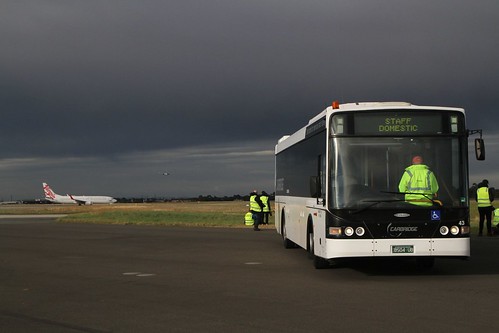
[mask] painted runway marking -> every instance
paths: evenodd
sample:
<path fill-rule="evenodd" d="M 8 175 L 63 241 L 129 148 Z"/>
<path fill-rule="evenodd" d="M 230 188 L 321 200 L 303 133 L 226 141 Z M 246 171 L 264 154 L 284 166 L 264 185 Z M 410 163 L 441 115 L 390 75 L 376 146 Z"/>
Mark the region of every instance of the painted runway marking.
<path fill-rule="evenodd" d="M 121 274 L 127 276 L 131 276 L 144 277 L 154 276 L 157 274 L 150 273 L 134 272 L 126 272 Z"/>
<path fill-rule="evenodd" d="M 260 265 L 263 263 L 259 262 L 246 262 L 245 265 Z"/>

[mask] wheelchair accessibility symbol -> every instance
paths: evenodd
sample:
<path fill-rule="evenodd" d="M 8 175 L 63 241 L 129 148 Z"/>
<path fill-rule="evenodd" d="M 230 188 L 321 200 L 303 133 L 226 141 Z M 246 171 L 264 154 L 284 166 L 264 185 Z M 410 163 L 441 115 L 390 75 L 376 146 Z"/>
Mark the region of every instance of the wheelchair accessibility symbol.
<path fill-rule="evenodd" d="M 432 210 L 431 213 L 431 220 L 434 221 L 440 221 L 441 219 L 441 211 L 439 210 Z"/>

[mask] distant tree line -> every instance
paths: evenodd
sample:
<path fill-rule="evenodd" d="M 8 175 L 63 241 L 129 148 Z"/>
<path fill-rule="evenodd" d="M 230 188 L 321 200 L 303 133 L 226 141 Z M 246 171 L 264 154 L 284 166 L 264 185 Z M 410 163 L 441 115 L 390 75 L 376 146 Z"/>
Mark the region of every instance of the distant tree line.
<path fill-rule="evenodd" d="M 238 194 L 230 196 L 202 195 L 195 197 L 175 197 L 171 198 L 151 197 L 127 197 L 115 198 L 118 203 L 147 203 L 170 202 L 195 202 L 224 201 L 249 201 L 250 195 L 241 195 Z M 27 200 L 21 200 L 8 202 L 8 203 L 41 204 L 50 204 L 51 202 L 45 199 L 31 199 Z M 275 194 L 273 193 L 269 195 L 270 200 L 275 200 Z"/>
<path fill-rule="evenodd" d="M 196 197 L 184 197 L 162 198 L 124 198 L 116 198 L 118 203 L 145 203 L 168 202 L 179 202 L 177 201 L 188 202 L 190 201 L 195 202 L 224 201 L 249 201 L 250 195 L 243 195 L 235 194 L 237 195 L 227 196 L 205 195 L 200 195 Z M 274 200 L 275 194 L 273 193 L 269 195 L 270 200 Z"/>

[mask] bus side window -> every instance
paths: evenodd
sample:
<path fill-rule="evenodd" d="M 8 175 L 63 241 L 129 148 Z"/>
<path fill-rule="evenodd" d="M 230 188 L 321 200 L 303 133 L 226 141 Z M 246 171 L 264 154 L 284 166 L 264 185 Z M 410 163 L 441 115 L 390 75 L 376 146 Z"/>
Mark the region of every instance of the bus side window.
<path fill-rule="evenodd" d="M 321 190 L 320 177 L 318 176 L 311 176 L 310 179 L 310 193 L 311 197 L 317 198 L 321 197 Z"/>

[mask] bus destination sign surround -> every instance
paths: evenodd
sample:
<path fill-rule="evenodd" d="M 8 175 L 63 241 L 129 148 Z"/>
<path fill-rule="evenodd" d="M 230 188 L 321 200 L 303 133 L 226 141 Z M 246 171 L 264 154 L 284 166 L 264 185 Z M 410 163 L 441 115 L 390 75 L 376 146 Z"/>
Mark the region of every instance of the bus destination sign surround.
<path fill-rule="evenodd" d="M 416 115 L 412 114 L 408 115 L 392 114 L 384 113 L 386 114 L 355 114 L 354 127 L 356 135 L 407 135 L 430 134 L 438 134 L 442 133 L 442 117 L 439 115 Z"/>

